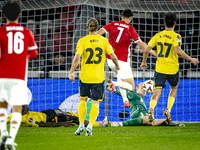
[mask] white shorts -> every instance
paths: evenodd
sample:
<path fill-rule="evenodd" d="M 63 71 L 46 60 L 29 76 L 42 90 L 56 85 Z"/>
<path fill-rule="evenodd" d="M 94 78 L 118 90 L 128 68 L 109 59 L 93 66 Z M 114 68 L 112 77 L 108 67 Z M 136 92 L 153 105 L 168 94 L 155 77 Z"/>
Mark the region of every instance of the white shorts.
<path fill-rule="evenodd" d="M 115 68 L 115 64 L 113 63 L 111 59 L 107 59 L 108 66 L 116 73 L 117 77 L 117 78 L 124 79 L 133 78 L 133 75 L 132 70 L 130 66 L 130 62 L 126 62 L 118 60 L 120 68 L 120 70 L 116 70 Z"/>
<path fill-rule="evenodd" d="M 27 91 L 27 85 L 26 81 L 25 81 L 18 79 L 9 79 L 1 78 L 0 81 L 0 102 L 7 102 L 8 104 L 15 105 L 26 105 L 28 104 Z"/>

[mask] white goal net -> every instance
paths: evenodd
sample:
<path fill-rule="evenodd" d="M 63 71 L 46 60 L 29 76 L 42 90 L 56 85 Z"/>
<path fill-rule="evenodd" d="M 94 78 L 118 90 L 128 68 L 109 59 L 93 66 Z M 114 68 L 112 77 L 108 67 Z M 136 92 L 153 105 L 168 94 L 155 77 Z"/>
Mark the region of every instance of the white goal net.
<path fill-rule="evenodd" d="M 164 30 L 163 17 L 164 13 L 170 11 L 175 12 L 178 18 L 175 32 L 181 34 L 182 38 L 182 49 L 189 55 L 200 59 L 200 4 L 199 0 L 21 0 L 23 8 L 20 23 L 33 31 L 38 47 L 39 55 L 37 59 L 29 61 L 28 82 L 28 86 L 32 93 L 33 99 L 30 105 L 30 111 L 42 111 L 46 109 L 57 109 L 65 99 L 79 92 L 79 75 L 80 67 L 75 71 L 76 79 L 74 84 L 68 79 L 68 75 L 73 57 L 74 57 L 77 41 L 82 37 L 88 34 L 86 27 L 88 19 L 93 17 L 98 20 L 101 27 L 112 21 L 119 21 L 121 11 L 128 8 L 132 10 L 134 15 L 133 19 L 130 24 L 135 28 L 140 38 L 146 43 L 158 32 Z M 171 113 L 173 121 L 186 122 L 200 122 L 200 66 L 195 66 L 186 60 L 179 59 L 180 65 L 180 82 L 178 89 L 177 97 Z M 129 108 L 124 108 L 122 98 L 114 94 L 105 91 L 105 97 L 104 101 L 100 103 L 100 112 L 97 121 L 103 120 L 104 117 L 108 115 L 110 121 L 118 121 L 130 119 Z M 135 85 L 149 79 L 153 79 L 155 66 L 156 58 L 150 55 L 147 61 L 148 65 L 147 71 L 143 72 L 140 68 L 143 52 L 134 42 L 132 42 L 131 49 L 132 68 L 135 81 Z M 169 83 L 163 91 L 161 96 L 155 109 L 155 118 L 164 118 L 163 113 L 167 106 L 167 100 L 169 92 Z M 111 72 L 106 67 L 106 79 L 111 78 L 116 78 L 115 74 Z M 147 94 L 145 100 L 148 109 L 151 94 Z M 119 117 L 120 112 L 126 112 L 129 117 L 123 118 Z M 1 12 L 1 26 L 6 23 Z M 69 106 L 73 105 L 73 100 L 69 100 Z M 0 1 L 1 7 L 5 1 Z"/>

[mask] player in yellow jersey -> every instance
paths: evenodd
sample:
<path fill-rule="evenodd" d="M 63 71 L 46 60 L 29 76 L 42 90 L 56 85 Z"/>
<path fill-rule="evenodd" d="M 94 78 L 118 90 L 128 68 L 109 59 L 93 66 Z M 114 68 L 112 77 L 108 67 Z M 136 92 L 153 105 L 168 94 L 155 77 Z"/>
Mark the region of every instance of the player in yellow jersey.
<path fill-rule="evenodd" d="M 98 115 L 99 111 L 99 101 L 102 101 L 104 97 L 104 89 L 103 91 L 105 76 L 104 77 L 105 57 L 105 53 L 106 53 L 111 56 L 111 58 L 116 67 L 117 70 L 121 69 L 120 68 L 118 62 L 118 60 L 113 51 L 113 49 L 106 38 L 101 36 L 97 34 L 97 31 L 99 27 L 98 25 L 98 21 L 93 18 L 88 21 L 87 26 L 88 32 L 89 30 L 89 35 L 86 36 L 80 39 L 79 40 L 76 49 L 76 54 L 73 60 L 69 75 L 69 79 L 74 82 L 75 78 L 73 73 L 74 71 L 77 67 L 80 61 L 81 56 L 82 56 L 80 76 L 79 91 L 80 97 L 80 101 L 78 109 L 79 119 L 79 123 L 80 121 L 79 127 L 75 133 L 75 135 L 79 135 L 85 130 L 84 125 L 84 120 L 86 113 L 87 108 L 86 107 L 86 101 L 89 96 L 92 100 L 92 107 L 90 112 L 90 116 L 89 123 L 86 129 L 86 136 L 91 136 L 92 134 L 92 127 Z"/>
<path fill-rule="evenodd" d="M 167 108 L 164 113 L 169 124 L 171 123 L 171 119 L 170 112 L 174 103 L 176 96 L 177 92 L 177 88 L 179 81 L 179 67 L 178 56 L 181 56 L 180 57 L 188 60 L 195 65 L 199 63 L 198 59 L 194 58 L 192 58 L 185 53 L 181 48 L 182 41 L 181 39 L 181 35 L 174 32 L 174 28 L 176 24 L 176 20 L 177 20 L 175 13 L 174 13 L 169 12 L 164 15 L 164 18 L 165 30 L 158 33 L 151 39 L 143 55 L 143 60 L 141 65 L 141 69 L 145 70 L 147 67 L 146 61 L 150 50 L 154 47 L 156 46 L 157 48 L 158 58 L 157 58 L 155 71 L 154 78 L 154 90 L 153 94 L 151 98 L 149 112 L 149 119 L 152 123 L 153 125 L 154 119 L 154 109 L 161 94 L 162 90 L 166 85 L 165 86 L 166 79 L 169 83 L 171 88 L 168 99 L 168 104 Z"/>
<path fill-rule="evenodd" d="M 28 105 L 23 105 L 22 110 L 22 116 L 21 125 L 27 127 L 54 127 L 63 126 L 68 127 L 75 126 L 75 124 L 79 125 L 79 121 L 77 113 L 68 112 L 64 112 L 59 109 L 50 109 L 39 112 L 37 112 L 29 111 Z M 107 116 L 103 121 L 99 122 L 95 122 L 94 125 L 96 127 L 107 127 L 108 125 L 108 123 Z M 12 114 L 11 113 L 8 117 L 7 122 L 11 122 L 10 121 L 12 117 Z M 89 123 L 89 121 L 85 119 L 84 124 L 86 127 Z"/>

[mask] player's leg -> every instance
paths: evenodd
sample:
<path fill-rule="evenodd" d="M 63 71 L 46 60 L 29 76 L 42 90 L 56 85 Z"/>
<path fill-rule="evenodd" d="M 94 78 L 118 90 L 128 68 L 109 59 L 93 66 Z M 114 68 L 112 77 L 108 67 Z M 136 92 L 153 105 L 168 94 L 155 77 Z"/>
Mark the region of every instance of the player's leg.
<path fill-rule="evenodd" d="M 86 136 L 91 136 L 92 134 L 92 128 L 94 123 L 95 125 L 95 122 L 99 113 L 99 102 L 103 100 L 104 96 L 104 82 L 96 84 L 92 84 L 91 91 L 92 107 L 90 113 L 89 117 L 90 115 L 89 123 L 86 130 Z"/>
<path fill-rule="evenodd" d="M 130 107 L 130 106 L 127 96 L 126 90 L 133 91 L 134 89 L 134 82 L 133 78 L 129 78 L 127 79 L 122 79 L 121 78 L 122 82 L 118 82 L 118 87 L 120 87 L 120 92 L 122 96 L 124 104 L 124 107 Z M 123 88 L 125 85 L 126 89 Z"/>
<path fill-rule="evenodd" d="M 10 123 L 10 135 L 14 143 L 15 139 L 16 136 L 21 123 L 22 113 L 21 115 L 22 110 L 22 106 L 20 105 L 14 105 L 13 108 L 13 113 Z"/>
<path fill-rule="evenodd" d="M 114 67 L 115 67 L 114 63 L 110 60 L 108 60 L 108 64 L 109 66 L 113 71 L 117 73 L 117 82 L 114 82 L 115 86 L 119 87 L 120 91 L 121 94 L 123 99 L 124 105 L 126 107 L 130 107 L 129 101 L 128 101 L 127 97 L 126 90 L 130 91 L 134 91 L 134 83 L 132 71 L 130 65 L 130 63 L 128 62 L 119 61 L 119 64 L 121 69 L 117 71 Z"/>
<path fill-rule="evenodd" d="M 28 103 L 27 94 L 26 90 L 27 86 L 25 81 L 16 79 L 5 79 L 5 86 L 6 84 L 5 92 L 6 98 L 5 98 L 8 104 L 13 105 L 13 113 L 12 117 L 10 121 L 10 132 L 9 136 L 6 141 L 5 143 L 6 147 L 10 147 L 14 149 L 15 142 L 14 144 L 14 142 L 19 129 L 21 122 L 22 114 L 22 105 L 27 105 Z"/>
<path fill-rule="evenodd" d="M 92 128 L 95 123 L 96 120 L 99 113 L 99 101 L 95 100 L 92 100 L 92 107 L 90 112 L 90 116 L 89 123 L 87 126 L 86 131 L 86 136 L 92 136 Z"/>
<path fill-rule="evenodd" d="M 167 120 L 165 119 L 155 119 L 152 125 L 152 122 L 150 122 L 148 116 L 144 116 L 143 119 L 143 124 L 156 126 L 160 126 Z"/>
<path fill-rule="evenodd" d="M 161 126 L 166 120 L 167 119 L 155 119 L 153 126 Z"/>
<path fill-rule="evenodd" d="M 80 135 L 82 131 L 83 132 L 85 130 L 84 125 L 84 120 L 87 112 L 87 108 L 86 104 L 87 102 L 87 98 L 90 97 L 90 84 L 82 83 L 80 79 L 79 88 L 80 102 L 78 108 L 79 122 L 79 126 L 75 133 L 75 135 Z"/>
<path fill-rule="evenodd" d="M 127 121 L 121 122 L 113 122 L 112 121 L 111 126 L 139 126 L 143 125 L 143 118 L 133 118 L 135 119 L 131 119 Z M 146 118 L 148 119 L 148 115 Z"/>
<path fill-rule="evenodd" d="M 8 137 L 7 124 L 7 110 L 8 102 L 7 104 L 8 96 L 7 90 L 5 84 L 6 84 L 4 80 L 2 79 L 0 79 L 0 128 L 1 132 L 0 143 L 0 148 L 3 149 L 4 149 L 5 145 L 5 143 Z"/>
<path fill-rule="evenodd" d="M 87 111 L 86 102 L 87 102 L 87 98 L 85 98 L 81 97 L 80 100 L 80 102 L 78 107 L 79 121 L 79 126 L 75 133 L 75 135 L 79 135 L 85 130 L 84 126 L 85 128 L 84 123 L 84 119 L 86 115 Z"/>
<path fill-rule="evenodd" d="M 6 140 L 8 136 L 7 125 L 7 108 L 6 110 L 7 106 L 7 102 L 0 102 L 0 127 L 1 131 L 0 144 L 0 148 L 3 149 L 4 149 Z"/>
<path fill-rule="evenodd" d="M 152 124 L 153 126 L 154 116 L 154 109 L 157 104 L 157 102 L 160 97 L 162 90 L 162 88 L 156 88 L 158 89 L 154 89 L 154 91 L 150 101 L 149 116 L 149 121 L 153 123 Z"/>
<path fill-rule="evenodd" d="M 134 91 L 135 86 L 133 78 L 132 70 L 130 66 L 130 63 L 128 62 L 119 61 L 120 66 L 124 66 L 118 71 L 117 78 L 117 83 L 116 81 L 115 85 L 120 88 L 120 92 L 122 96 L 125 108 L 126 107 L 130 107 L 130 106 L 127 96 L 126 90 L 130 91 Z"/>
<path fill-rule="evenodd" d="M 127 84 L 131 86 L 130 84 L 126 82 L 122 82 L 123 81 L 119 78 L 117 82 L 115 82 L 110 79 L 109 79 L 107 84 L 106 85 L 107 90 L 108 90 L 114 93 L 116 91 L 115 86 L 118 86 L 120 90 L 121 95 L 124 103 L 124 107 L 130 107 L 129 101 L 127 97 L 126 90 L 127 89 L 120 88 Z M 121 82 L 119 82 L 120 80 Z"/>
<path fill-rule="evenodd" d="M 171 88 L 168 99 L 168 103 L 167 108 L 164 113 L 164 114 L 166 118 L 166 122 L 167 120 L 168 124 L 172 124 L 170 123 L 172 122 L 170 113 L 172 108 L 174 104 L 177 93 L 177 89 L 179 82 L 179 71 L 177 74 L 173 75 L 169 75 L 168 74 L 167 79 L 171 87 L 169 88 Z"/>
<path fill-rule="evenodd" d="M 95 122 L 93 123 L 93 127 L 108 127 L 108 122 L 109 124 L 108 120 L 107 116 L 104 118 L 105 119 L 100 122 Z"/>
<path fill-rule="evenodd" d="M 162 90 L 162 88 L 165 88 L 166 84 L 165 86 L 166 79 L 166 75 L 164 74 L 159 73 L 155 72 L 154 77 L 154 89 L 153 94 L 150 101 L 149 116 L 149 121 L 153 123 L 151 123 L 153 126 L 154 116 L 154 109 L 157 104 L 157 102 L 160 97 Z"/>

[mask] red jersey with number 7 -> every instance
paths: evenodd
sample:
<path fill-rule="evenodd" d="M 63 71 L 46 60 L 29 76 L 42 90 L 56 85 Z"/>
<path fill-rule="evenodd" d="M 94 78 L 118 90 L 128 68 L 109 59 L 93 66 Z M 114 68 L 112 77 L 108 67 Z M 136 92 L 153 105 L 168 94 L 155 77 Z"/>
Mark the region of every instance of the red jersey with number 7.
<path fill-rule="evenodd" d="M 141 40 L 140 39 L 138 36 L 136 31 L 134 27 L 133 27 L 129 24 L 128 24 L 124 21 L 119 21 L 115 22 L 115 21 L 104 26 L 103 29 L 106 31 L 104 32 L 109 32 L 109 42 L 114 49 L 114 52 L 118 59 L 119 60 L 126 62 L 128 61 L 128 57 L 130 52 L 129 48 L 131 44 L 131 39 L 133 39 L 136 43 Z M 107 53 L 106 56 L 109 59 L 111 59 L 109 55 Z"/>
<path fill-rule="evenodd" d="M 0 78 L 8 78 L 25 80 L 26 82 L 27 76 L 28 60 L 28 55 L 30 55 L 29 57 L 32 58 L 36 58 L 38 53 L 37 52 L 37 48 L 32 31 L 17 23 L 10 23 L 6 25 L 5 25 L 0 28 Z"/>

